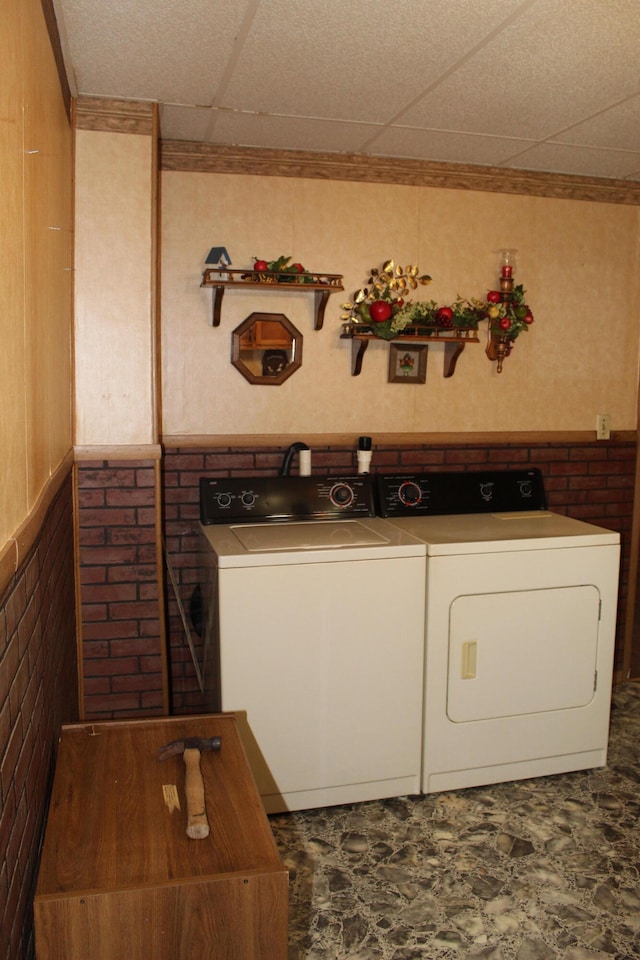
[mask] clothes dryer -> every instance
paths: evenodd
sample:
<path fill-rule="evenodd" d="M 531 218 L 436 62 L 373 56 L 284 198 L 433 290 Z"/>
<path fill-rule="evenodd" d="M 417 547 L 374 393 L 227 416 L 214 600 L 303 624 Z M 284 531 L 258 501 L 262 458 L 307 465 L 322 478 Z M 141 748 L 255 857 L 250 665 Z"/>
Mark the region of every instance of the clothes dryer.
<path fill-rule="evenodd" d="M 602 766 L 606 764 L 615 633 L 620 544 L 619 533 L 546 510 L 542 476 L 538 470 L 407 474 L 378 477 L 380 512 L 400 529 L 422 540 L 427 548 L 423 755 L 421 789 L 427 793 Z"/>

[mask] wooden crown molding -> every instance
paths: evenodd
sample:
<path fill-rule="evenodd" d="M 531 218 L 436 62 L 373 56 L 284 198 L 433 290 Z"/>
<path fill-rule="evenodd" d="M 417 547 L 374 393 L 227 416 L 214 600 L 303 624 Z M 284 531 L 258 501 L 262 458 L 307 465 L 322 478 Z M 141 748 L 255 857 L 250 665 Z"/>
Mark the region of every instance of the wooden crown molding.
<path fill-rule="evenodd" d="M 299 151 L 236 147 L 183 141 L 165 140 L 160 142 L 160 170 L 171 171 L 224 173 L 385 183 L 536 196 L 635 205 L 640 204 L 640 182 L 547 173 L 397 158 L 387 158 L 348 154 L 316 153 Z"/>
<path fill-rule="evenodd" d="M 74 124 L 77 129 L 155 136 L 157 129 L 157 103 L 80 96 L 74 100 Z"/>

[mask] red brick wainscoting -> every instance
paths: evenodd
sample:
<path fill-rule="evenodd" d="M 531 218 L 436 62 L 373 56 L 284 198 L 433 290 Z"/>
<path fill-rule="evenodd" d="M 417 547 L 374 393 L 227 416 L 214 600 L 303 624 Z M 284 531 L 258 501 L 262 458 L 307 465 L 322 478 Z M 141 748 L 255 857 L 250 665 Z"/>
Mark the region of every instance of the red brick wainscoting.
<path fill-rule="evenodd" d="M 84 719 L 98 719 L 161 715 L 167 712 L 164 627 L 159 572 L 159 530 L 156 477 L 157 461 L 91 461 L 77 463 L 77 512 L 83 659 Z"/>
<path fill-rule="evenodd" d="M 0 599 L 0 957 L 4 960 L 24 960 L 33 956 L 32 904 L 60 725 L 78 719 L 72 503 L 72 483 L 69 475 L 55 497 L 29 553 Z"/>
<path fill-rule="evenodd" d="M 614 440 L 588 443 L 458 444 L 399 446 L 374 446 L 372 470 L 379 472 L 447 470 L 499 469 L 537 467 L 543 471 L 550 509 L 618 531 L 622 537 L 622 557 L 617 654 L 618 660 L 622 659 L 622 633 L 627 590 L 636 447 L 634 442 Z M 167 552 L 174 570 L 181 602 L 188 615 L 191 597 L 198 580 L 199 477 L 204 476 L 277 475 L 285 449 L 273 446 L 256 449 L 233 447 L 214 449 L 166 448 L 163 463 L 163 502 Z M 172 590 L 167 587 L 168 625 L 173 713 L 189 713 L 204 709 L 179 607 Z M 313 447 L 313 473 L 339 474 L 357 472 L 355 450 L 335 447 Z"/>

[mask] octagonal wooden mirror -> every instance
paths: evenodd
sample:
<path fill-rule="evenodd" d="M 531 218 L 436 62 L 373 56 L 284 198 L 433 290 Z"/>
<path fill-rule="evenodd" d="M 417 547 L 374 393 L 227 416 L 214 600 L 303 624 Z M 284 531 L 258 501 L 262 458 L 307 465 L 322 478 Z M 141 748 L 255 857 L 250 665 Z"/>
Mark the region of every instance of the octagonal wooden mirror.
<path fill-rule="evenodd" d="M 231 361 L 234 367 L 252 384 L 275 385 L 281 384 L 301 366 L 303 338 L 301 334 L 285 315 L 273 313 L 252 313 L 233 331 Z"/>

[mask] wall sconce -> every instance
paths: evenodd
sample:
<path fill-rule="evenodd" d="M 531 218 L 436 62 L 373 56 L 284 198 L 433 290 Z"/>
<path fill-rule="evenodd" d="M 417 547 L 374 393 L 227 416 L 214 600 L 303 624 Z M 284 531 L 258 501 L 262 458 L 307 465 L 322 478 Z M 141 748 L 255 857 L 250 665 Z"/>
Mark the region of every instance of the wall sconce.
<path fill-rule="evenodd" d="M 486 350 L 487 358 L 497 362 L 497 372 L 501 374 L 504 360 L 511 352 L 515 338 L 533 321 L 533 315 L 524 301 L 524 291 L 521 285 L 514 289 L 514 275 L 517 249 L 512 248 L 504 248 L 499 251 L 499 305 L 495 303 L 489 315 L 489 338 Z M 497 292 L 494 299 L 498 300 Z"/>

